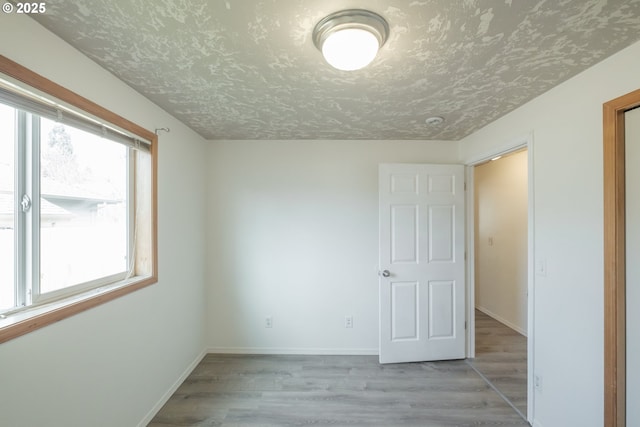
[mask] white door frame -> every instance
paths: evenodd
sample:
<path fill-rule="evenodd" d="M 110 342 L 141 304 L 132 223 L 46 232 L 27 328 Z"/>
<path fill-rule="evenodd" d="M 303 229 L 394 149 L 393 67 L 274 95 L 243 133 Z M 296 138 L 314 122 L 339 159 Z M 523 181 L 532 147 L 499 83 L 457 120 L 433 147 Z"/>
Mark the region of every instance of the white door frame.
<path fill-rule="evenodd" d="M 475 222 L 474 167 L 495 157 L 526 148 L 528 152 L 528 271 L 527 288 L 528 292 L 527 307 L 527 420 L 532 423 L 534 411 L 534 321 L 535 317 L 534 254 L 534 167 L 533 134 L 528 133 L 492 150 L 467 159 L 463 159 L 466 167 L 467 205 L 467 229 L 466 233 L 467 257 L 467 358 L 475 358 L 475 247 L 474 243 L 475 229 Z"/>

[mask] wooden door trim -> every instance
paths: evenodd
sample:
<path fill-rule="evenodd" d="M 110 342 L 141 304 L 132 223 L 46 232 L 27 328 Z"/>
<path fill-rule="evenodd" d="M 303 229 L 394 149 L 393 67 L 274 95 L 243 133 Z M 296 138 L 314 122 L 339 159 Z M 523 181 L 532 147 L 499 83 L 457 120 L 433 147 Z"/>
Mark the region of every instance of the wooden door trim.
<path fill-rule="evenodd" d="M 604 399 L 604 426 L 609 427 L 625 427 L 626 419 L 626 329 L 625 264 L 626 249 L 625 234 L 625 118 L 624 113 L 640 105 L 640 89 L 607 102 L 603 106 L 604 211 L 604 382 L 605 388 Z"/>

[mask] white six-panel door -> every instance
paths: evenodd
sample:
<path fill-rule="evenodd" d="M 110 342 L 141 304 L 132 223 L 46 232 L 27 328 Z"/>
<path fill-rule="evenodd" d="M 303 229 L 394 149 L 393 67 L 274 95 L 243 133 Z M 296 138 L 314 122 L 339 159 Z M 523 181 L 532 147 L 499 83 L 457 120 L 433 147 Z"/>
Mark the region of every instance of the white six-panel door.
<path fill-rule="evenodd" d="M 465 357 L 465 291 L 464 228 L 464 167 L 460 165 L 384 164 L 379 167 L 379 246 L 380 359 L 381 363 L 460 359 Z"/>

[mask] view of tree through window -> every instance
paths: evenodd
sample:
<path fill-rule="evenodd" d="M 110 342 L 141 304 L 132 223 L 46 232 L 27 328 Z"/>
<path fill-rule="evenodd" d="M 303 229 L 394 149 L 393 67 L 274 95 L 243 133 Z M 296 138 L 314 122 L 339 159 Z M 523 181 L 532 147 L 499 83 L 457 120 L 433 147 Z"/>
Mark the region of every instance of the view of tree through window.
<path fill-rule="evenodd" d="M 28 299 L 17 300 L 19 276 L 18 267 L 37 266 L 38 277 L 29 282 L 23 292 L 31 293 L 31 287 L 36 286 L 37 295 L 45 295 L 50 292 L 123 274 L 128 270 L 128 255 L 129 240 L 127 199 L 128 193 L 128 147 L 73 127 L 35 116 L 31 121 L 19 121 L 17 109 L 0 104 L 0 312 L 24 304 Z M 31 163 L 33 159 L 25 155 L 16 165 L 19 144 L 34 147 L 24 152 L 40 151 L 40 162 Z M 21 181 L 24 195 L 36 197 L 39 186 L 39 206 L 22 208 L 23 192 L 15 193 Z M 21 247 L 28 248 L 34 246 L 37 257 L 31 258 L 27 255 L 21 265 L 18 261 Z M 25 219 L 20 225 L 15 214 L 26 215 L 27 211 L 38 217 L 31 223 Z M 39 239 L 29 243 L 30 225 L 39 228 Z M 27 129 L 31 125 L 41 140 L 30 141 Z M 28 185 L 32 181 L 39 183 L 34 187 Z"/>
<path fill-rule="evenodd" d="M 95 135 L 45 119 L 41 119 L 40 168 L 41 201 L 40 212 L 40 292 L 44 293 L 127 271 L 127 147 L 117 143 L 109 143 Z"/>

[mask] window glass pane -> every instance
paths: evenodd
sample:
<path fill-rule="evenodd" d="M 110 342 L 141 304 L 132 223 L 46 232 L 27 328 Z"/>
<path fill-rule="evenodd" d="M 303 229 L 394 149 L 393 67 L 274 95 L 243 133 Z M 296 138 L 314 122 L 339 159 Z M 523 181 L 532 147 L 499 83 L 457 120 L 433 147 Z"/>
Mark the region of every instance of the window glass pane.
<path fill-rule="evenodd" d="M 127 271 L 127 147 L 80 130 L 41 118 L 40 144 L 41 158 L 40 172 L 41 188 L 40 227 L 40 292 L 45 293 Z"/>
<path fill-rule="evenodd" d="M 14 216 L 15 204 L 14 184 L 15 138 L 15 110 L 7 106 L 0 104 L 0 311 L 14 307 L 15 301 L 15 224 Z"/>

